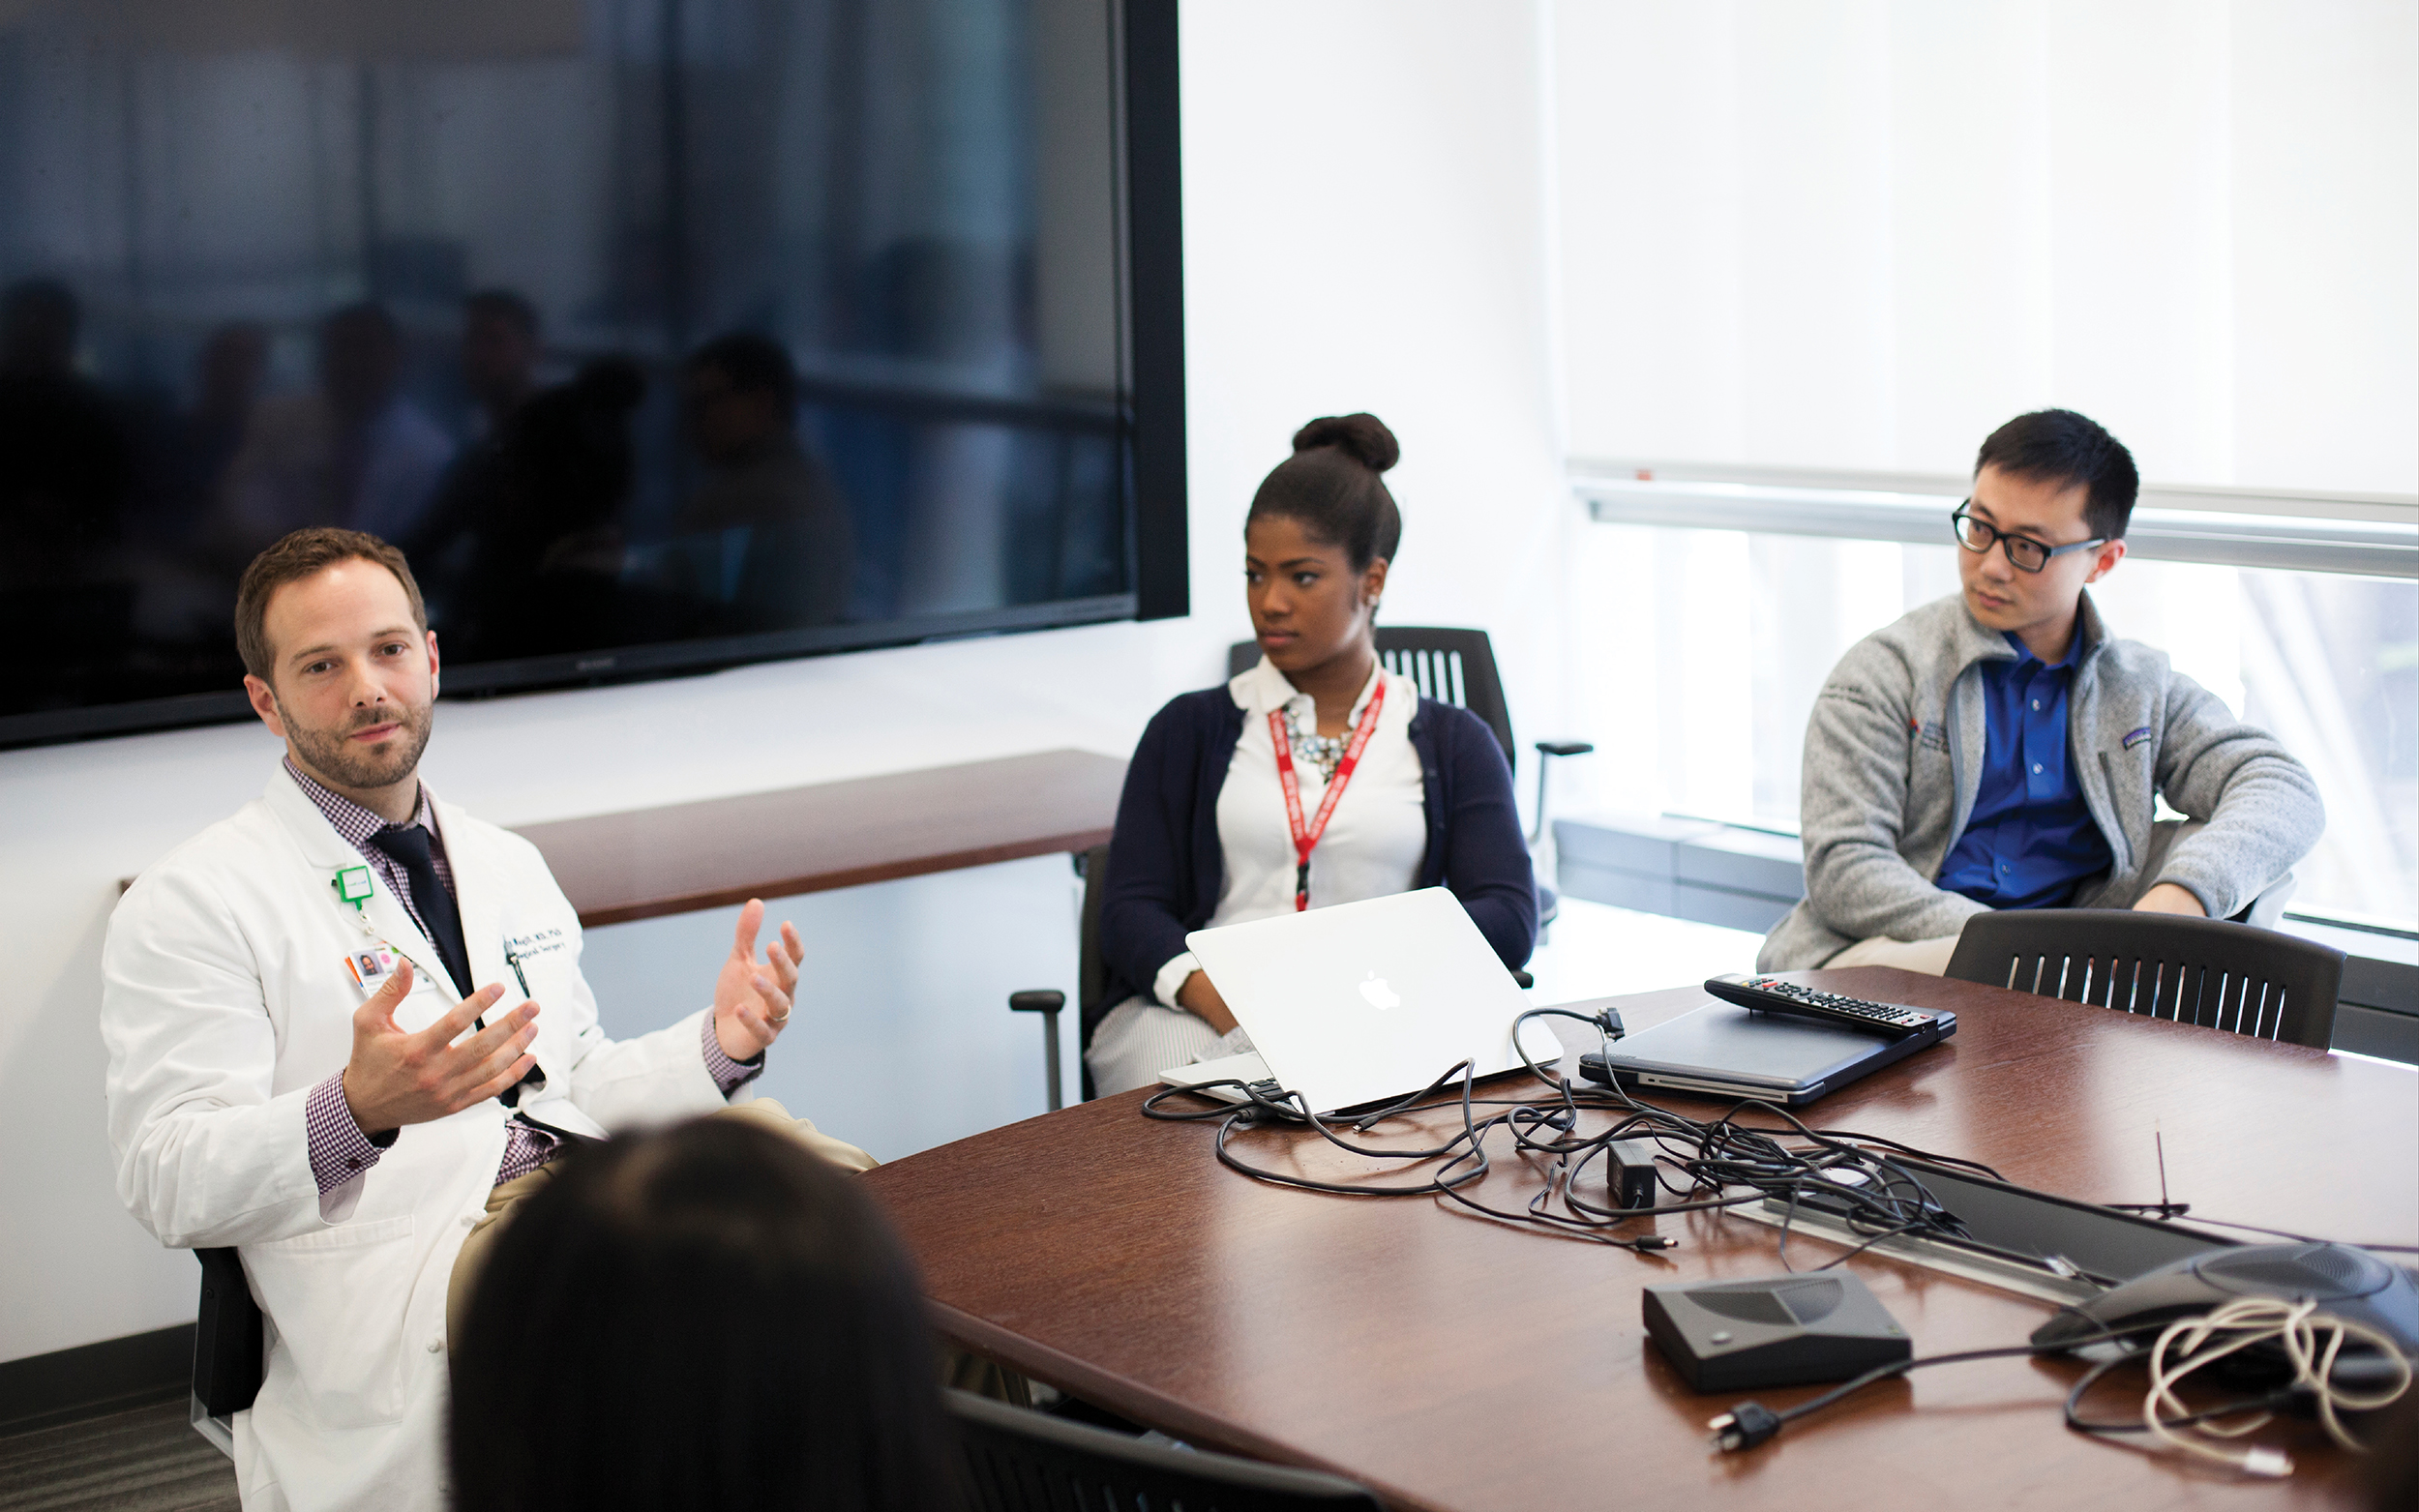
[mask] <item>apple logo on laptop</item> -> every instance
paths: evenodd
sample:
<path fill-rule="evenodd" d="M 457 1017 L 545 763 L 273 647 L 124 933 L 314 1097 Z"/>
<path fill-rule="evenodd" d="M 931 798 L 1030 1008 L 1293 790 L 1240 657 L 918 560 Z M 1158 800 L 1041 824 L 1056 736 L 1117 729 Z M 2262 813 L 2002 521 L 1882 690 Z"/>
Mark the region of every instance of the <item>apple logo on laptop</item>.
<path fill-rule="evenodd" d="M 1359 986 L 1359 994 L 1372 1006 L 1380 1010 L 1388 1010 L 1400 1006 L 1402 999 L 1391 990 L 1384 979 L 1379 978 L 1372 969 Z"/>

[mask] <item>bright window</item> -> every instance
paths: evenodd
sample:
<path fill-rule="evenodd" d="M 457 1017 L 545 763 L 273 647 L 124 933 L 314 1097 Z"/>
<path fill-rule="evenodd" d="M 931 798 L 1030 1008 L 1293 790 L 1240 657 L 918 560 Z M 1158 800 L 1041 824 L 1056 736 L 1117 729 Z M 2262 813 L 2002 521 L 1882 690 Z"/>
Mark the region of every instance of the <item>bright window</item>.
<path fill-rule="evenodd" d="M 1581 682 L 1582 721 L 1600 752 L 1557 773 L 1571 813 L 1588 804 L 1795 828 L 1806 720 L 1826 674 L 1851 643 L 1913 608 L 1957 590 L 1953 547 L 1603 524 L 1582 533 L 1580 642 L 1604 649 Z M 2250 720 L 2276 733 L 2314 773 L 2329 811 L 2326 838 L 2298 869 L 2294 904 L 2406 927 L 2419 915 L 2419 582 L 2331 574 L 2271 571 L 2130 558 L 2093 591 L 2114 633 L 2167 650 L 2176 666 Z"/>

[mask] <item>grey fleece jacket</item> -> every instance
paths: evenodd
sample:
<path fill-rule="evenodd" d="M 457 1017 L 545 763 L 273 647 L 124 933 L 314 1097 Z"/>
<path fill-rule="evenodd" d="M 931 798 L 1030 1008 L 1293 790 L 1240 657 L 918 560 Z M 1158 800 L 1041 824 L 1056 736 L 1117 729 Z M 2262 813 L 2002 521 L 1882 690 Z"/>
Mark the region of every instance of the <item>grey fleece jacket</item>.
<path fill-rule="evenodd" d="M 1932 885 L 1976 804 L 1986 734 L 1981 663 L 2016 657 L 2003 634 L 1979 624 L 1954 595 L 1915 609 L 1851 647 L 1831 673 L 1809 718 L 1804 756 L 1801 816 L 1807 896 L 1767 935 L 1757 968 L 1779 971 L 1815 966 L 1858 940 L 1881 936 L 1908 941 L 1953 935 L 1987 905 Z M 2166 654 L 2132 640 L 2111 639 L 2088 593 L 2080 599 L 2081 650 L 2069 692 L 2069 751 L 2088 809 L 2114 855 L 2110 871 L 2078 886 L 2074 907 L 2126 907 L 2163 880 L 2186 887 L 2216 919 L 2234 915 L 2306 855 L 2324 830 L 2323 809 L 2312 775 L 2269 734 L 2235 718 L 2220 699 L 2172 668 Z M 2171 809 L 2205 823 L 2176 838 L 2150 876 L 2155 798 L 2163 794 Z"/>

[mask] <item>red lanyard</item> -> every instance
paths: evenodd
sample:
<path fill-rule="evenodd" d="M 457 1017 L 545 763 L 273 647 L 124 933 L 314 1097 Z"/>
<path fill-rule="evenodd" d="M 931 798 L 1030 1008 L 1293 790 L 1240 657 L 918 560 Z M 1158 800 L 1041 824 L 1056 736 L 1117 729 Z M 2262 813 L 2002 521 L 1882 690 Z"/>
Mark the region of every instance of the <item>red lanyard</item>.
<path fill-rule="evenodd" d="M 1309 859 L 1375 728 L 1385 696 L 1385 681 L 1382 675 L 1325 791 L 1314 819 L 1306 828 L 1282 709 L 1272 711 L 1269 716 L 1283 797 L 1298 861 L 1296 896 L 1297 912 L 1308 909 Z"/>

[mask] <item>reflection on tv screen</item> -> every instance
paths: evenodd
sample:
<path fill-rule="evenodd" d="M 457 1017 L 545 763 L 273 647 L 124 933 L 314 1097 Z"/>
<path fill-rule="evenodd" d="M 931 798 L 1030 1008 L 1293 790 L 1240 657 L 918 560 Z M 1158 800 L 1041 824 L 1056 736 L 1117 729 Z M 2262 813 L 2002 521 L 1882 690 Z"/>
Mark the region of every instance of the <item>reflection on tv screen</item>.
<path fill-rule="evenodd" d="M 1131 613 L 1131 474 L 1109 0 L 332 0 L 316 7 L 38 0 L 0 11 L 0 624 L 28 654 L 0 670 L 0 741 L 12 717 L 224 693 L 241 677 L 230 623 L 236 578 L 261 547 L 304 524 L 345 524 L 405 548 L 446 651 L 449 691 L 564 679 L 624 648 L 709 647 L 720 660 Z"/>

